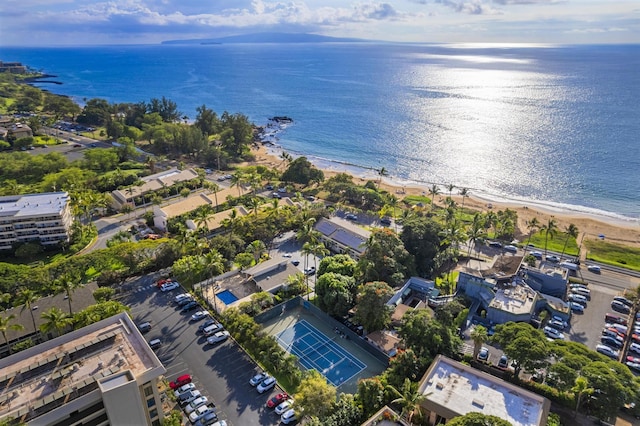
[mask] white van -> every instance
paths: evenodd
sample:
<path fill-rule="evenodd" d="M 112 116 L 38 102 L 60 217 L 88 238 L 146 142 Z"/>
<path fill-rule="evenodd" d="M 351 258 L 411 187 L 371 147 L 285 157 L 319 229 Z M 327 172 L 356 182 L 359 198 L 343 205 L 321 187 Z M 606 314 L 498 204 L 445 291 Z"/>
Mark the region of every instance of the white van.
<path fill-rule="evenodd" d="M 563 267 L 572 271 L 577 271 L 579 268 L 577 264 L 569 262 L 563 262 L 558 265 L 561 267 Z"/>

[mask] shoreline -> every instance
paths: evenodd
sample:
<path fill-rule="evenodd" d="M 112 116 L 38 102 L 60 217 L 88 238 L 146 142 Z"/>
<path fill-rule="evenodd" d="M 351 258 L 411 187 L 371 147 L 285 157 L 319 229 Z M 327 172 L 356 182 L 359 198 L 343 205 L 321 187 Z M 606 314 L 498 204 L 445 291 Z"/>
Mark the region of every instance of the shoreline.
<path fill-rule="evenodd" d="M 605 235 L 605 240 L 634 247 L 640 247 L 640 220 L 604 211 L 582 211 L 567 205 L 557 205 L 542 201 L 510 199 L 470 189 L 470 195 L 464 198 L 464 208 L 485 212 L 491 209 L 495 211 L 507 209 L 515 210 L 518 214 L 518 222 L 516 226 L 516 238 L 522 240 L 528 236 L 527 222 L 535 217 L 544 225 L 552 216 L 556 221 L 560 233 L 572 223 L 579 228 L 578 242 L 585 240 L 598 240 L 600 235 Z M 338 161 L 308 157 L 309 161 L 324 172 L 326 179 L 338 173 L 346 173 L 352 175 L 357 183 L 364 184 L 368 179 L 377 182 L 380 178 L 376 170 L 353 164 L 342 164 Z M 428 190 L 432 184 L 399 179 L 392 176 L 386 176 L 381 179 L 380 187 L 401 199 L 407 195 L 423 195 L 429 197 Z M 277 145 L 267 146 L 259 144 L 257 150 L 253 149 L 256 156 L 255 163 L 282 169 L 284 164 L 278 154 L 283 151 L 291 152 Z M 434 200 L 435 204 L 441 204 L 449 194 L 447 189 L 439 185 L 441 192 Z M 458 204 L 462 204 L 462 198 L 457 192 L 461 189 L 457 186 L 451 196 Z M 297 151 L 293 156 L 302 156 Z"/>

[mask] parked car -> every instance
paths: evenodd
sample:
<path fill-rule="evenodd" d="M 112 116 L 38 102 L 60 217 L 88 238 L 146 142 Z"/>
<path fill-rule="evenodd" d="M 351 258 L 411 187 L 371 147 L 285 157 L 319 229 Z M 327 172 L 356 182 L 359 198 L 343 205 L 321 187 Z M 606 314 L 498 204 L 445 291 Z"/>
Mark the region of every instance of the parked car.
<path fill-rule="evenodd" d="M 207 404 L 209 399 L 205 396 L 200 396 L 185 406 L 184 411 L 188 414 L 192 413 L 194 411 L 199 407 Z"/>
<path fill-rule="evenodd" d="M 568 325 L 567 322 L 556 317 L 552 317 L 551 320 L 548 321 L 547 326 L 549 326 L 557 329 L 561 331 L 565 329 Z"/>
<path fill-rule="evenodd" d="M 182 307 L 192 302 L 194 302 L 194 300 L 192 296 L 190 296 L 185 298 L 184 298 L 177 302 L 178 307 Z"/>
<path fill-rule="evenodd" d="M 177 389 L 186 384 L 191 383 L 192 379 L 190 375 L 189 374 L 185 374 L 180 376 L 175 380 L 169 383 L 170 388 L 174 390 Z"/>
<path fill-rule="evenodd" d="M 192 298 L 192 296 L 190 294 L 186 293 L 182 293 L 174 297 L 174 302 L 177 303 L 178 303 L 183 300 L 191 300 Z"/>
<path fill-rule="evenodd" d="M 614 330 L 606 328 L 602 330 L 602 336 L 607 336 L 615 339 L 623 343 L 624 341 L 624 337 L 623 337 Z"/>
<path fill-rule="evenodd" d="M 633 305 L 633 302 L 622 296 L 615 296 L 613 299 L 613 301 L 617 301 L 622 303 L 630 307 L 634 306 Z"/>
<path fill-rule="evenodd" d="M 543 329 L 544 333 L 547 337 L 552 339 L 555 340 L 564 340 L 564 334 L 552 327 L 546 327 Z"/>
<path fill-rule="evenodd" d="M 166 292 L 173 290 L 179 287 L 179 283 L 174 281 L 170 282 L 162 284 L 161 288 L 161 291 Z"/>
<path fill-rule="evenodd" d="M 213 413 L 209 413 L 204 416 L 196 422 L 194 426 L 227 426 L 227 424 L 225 420 L 217 420 L 218 416 L 214 411 Z"/>
<path fill-rule="evenodd" d="M 159 348 L 161 345 L 162 344 L 160 339 L 153 339 L 148 342 L 148 343 L 151 348 L 152 349 L 154 350 Z"/>
<path fill-rule="evenodd" d="M 383 225 L 388 226 L 392 224 L 392 222 L 391 218 L 387 217 L 384 217 L 380 219 L 380 223 Z"/>
<path fill-rule="evenodd" d="M 211 404 L 207 405 L 202 405 L 197 408 L 192 412 L 189 415 L 189 419 L 192 424 L 196 424 L 195 423 L 206 415 L 210 413 L 214 413 L 215 415 L 215 407 Z M 216 413 L 216 417 L 217 419 L 217 415 Z"/>
<path fill-rule="evenodd" d="M 640 372 L 640 363 L 636 363 L 627 361 L 625 364 L 628 367 L 632 370 L 636 372 Z"/>
<path fill-rule="evenodd" d="M 581 287 L 574 287 L 576 288 L 571 288 L 571 293 L 578 294 L 584 296 L 587 300 L 591 300 L 591 293 L 589 289 Z"/>
<path fill-rule="evenodd" d="M 195 301 L 190 301 L 189 303 L 185 304 L 182 308 L 182 312 L 187 312 L 195 309 L 199 306 L 197 302 Z"/>
<path fill-rule="evenodd" d="M 306 268 L 304 271 L 305 275 L 314 275 L 316 273 L 316 269 L 315 266 L 313 266 Z"/>
<path fill-rule="evenodd" d="M 549 262 L 554 263 L 558 263 L 560 262 L 560 258 L 558 256 L 554 255 L 550 255 L 546 256 L 546 261 Z"/>
<path fill-rule="evenodd" d="M 506 355 L 502 355 L 497 365 L 498 368 L 504 370 L 506 370 L 508 367 L 508 358 Z"/>
<path fill-rule="evenodd" d="M 224 341 L 227 340 L 230 334 L 227 330 L 223 330 L 218 332 L 207 338 L 207 343 L 210 345 L 216 344 Z"/>
<path fill-rule="evenodd" d="M 293 399 L 289 399 L 282 402 L 277 406 L 275 408 L 275 412 L 277 415 L 281 415 L 285 412 L 289 410 L 292 405 L 294 401 Z"/>
<path fill-rule="evenodd" d="M 606 345 L 605 345 L 600 344 L 596 345 L 596 351 L 609 357 L 617 360 L 619 355 L 619 352 Z"/>
<path fill-rule="evenodd" d="M 610 313 L 606 313 L 608 314 L 605 314 L 605 321 L 609 323 L 615 323 L 627 326 L 628 322 L 627 320 L 619 315 Z"/>
<path fill-rule="evenodd" d="M 502 248 L 502 244 L 500 242 L 494 241 L 492 241 L 487 244 L 491 247 L 498 248 Z"/>
<path fill-rule="evenodd" d="M 266 404 L 268 408 L 274 408 L 281 404 L 283 402 L 289 399 L 289 395 L 285 392 L 283 393 L 278 393 L 278 394 L 267 401 L 267 404 Z"/>
<path fill-rule="evenodd" d="M 249 382 L 251 386 L 255 386 L 254 387 L 261 383 L 268 375 L 266 373 L 262 372 L 255 375 L 251 378 Z"/>
<path fill-rule="evenodd" d="M 585 297 L 580 295 L 575 294 L 571 293 L 573 294 L 569 294 L 568 299 L 569 302 L 577 303 L 583 305 L 585 308 L 587 305 L 587 301 Z"/>
<path fill-rule="evenodd" d="M 203 329 L 202 333 L 207 337 L 211 336 L 223 329 L 223 328 L 222 324 L 215 322 L 214 323 L 210 325 Z"/>
<path fill-rule="evenodd" d="M 152 327 L 150 322 L 144 322 L 139 324 L 138 323 L 137 327 L 142 334 L 143 332 L 143 334 L 149 331 Z"/>
<path fill-rule="evenodd" d="M 354 221 L 358 221 L 358 219 L 357 215 L 350 213 L 348 215 L 347 213 L 345 217 L 347 220 Z"/>
<path fill-rule="evenodd" d="M 297 419 L 295 411 L 292 409 L 290 409 L 281 415 L 281 422 L 284 424 L 289 424 L 296 421 Z"/>
<path fill-rule="evenodd" d="M 489 351 L 486 347 L 482 347 L 479 352 L 477 356 L 477 359 L 481 361 L 487 361 L 489 357 Z"/>
<path fill-rule="evenodd" d="M 600 340 L 601 340 L 601 343 L 610 347 L 617 349 L 621 349 L 623 345 L 624 344 L 615 338 L 608 336 L 602 336 Z"/>
<path fill-rule="evenodd" d="M 190 322 L 197 322 L 209 316 L 209 314 L 207 311 L 201 310 L 196 312 L 191 316 Z"/>
<path fill-rule="evenodd" d="M 513 253 L 517 253 L 518 249 L 516 246 L 512 245 L 506 245 L 505 247 L 504 245 L 504 250 Z"/>
<path fill-rule="evenodd" d="M 621 313 L 628 314 L 630 313 L 630 307 L 625 304 L 619 301 L 615 300 L 614 299 L 611 303 L 611 308 L 616 311 Z"/>
<path fill-rule="evenodd" d="M 570 309 L 571 309 L 573 313 L 577 313 L 580 314 L 584 313 L 584 311 L 585 307 L 581 304 L 573 302 L 570 302 Z"/>
<path fill-rule="evenodd" d="M 640 363 L 640 359 L 639 357 L 627 356 L 626 359 L 628 362 L 639 363 Z"/>
<path fill-rule="evenodd" d="M 198 328 L 198 332 L 203 332 L 203 330 L 212 325 L 217 324 L 216 320 L 212 318 L 206 320 L 202 324 L 200 324 Z"/>
<path fill-rule="evenodd" d="M 175 395 L 177 399 L 182 394 L 195 389 L 195 384 L 193 383 L 188 383 L 186 384 L 181 386 L 174 391 L 174 395 Z"/>
<path fill-rule="evenodd" d="M 198 390 L 193 389 L 195 390 L 191 390 L 184 393 L 179 396 L 178 401 L 182 407 L 187 404 L 188 404 L 201 396 L 201 392 Z"/>
<path fill-rule="evenodd" d="M 628 332 L 628 327 L 624 325 L 616 323 L 605 323 L 605 327 L 608 328 L 613 328 L 626 337 L 626 335 Z"/>
<path fill-rule="evenodd" d="M 597 273 L 597 274 L 601 273 L 601 267 L 597 265 L 588 265 L 587 267 L 588 271 L 592 272 L 593 273 Z"/>
<path fill-rule="evenodd" d="M 636 343 L 630 343 L 628 349 L 630 349 L 628 350 L 637 354 L 640 354 L 640 344 Z"/>
<path fill-rule="evenodd" d="M 271 376 L 267 376 L 256 388 L 258 392 L 259 393 L 263 393 L 273 388 L 276 384 L 276 380 L 275 378 Z"/>

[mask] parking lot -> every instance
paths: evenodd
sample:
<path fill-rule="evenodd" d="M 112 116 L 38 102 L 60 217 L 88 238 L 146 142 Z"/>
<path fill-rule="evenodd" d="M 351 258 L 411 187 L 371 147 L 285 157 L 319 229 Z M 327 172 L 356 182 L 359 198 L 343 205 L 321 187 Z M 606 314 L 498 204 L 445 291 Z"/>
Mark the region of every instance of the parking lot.
<path fill-rule="evenodd" d="M 613 297 L 619 294 L 620 290 L 602 286 L 590 285 L 591 295 L 591 299 L 588 303 L 586 308 L 584 314 L 573 314 L 570 323 L 570 328 L 564 331 L 569 340 L 585 344 L 585 345 L 595 351 L 596 345 L 600 343 L 601 334 L 605 324 L 604 319 L 605 314 L 609 312 L 613 312 L 610 305 Z"/>
<path fill-rule="evenodd" d="M 280 423 L 280 418 L 272 410 L 266 407 L 266 401 L 281 390 L 277 388 L 259 395 L 249 383 L 250 378 L 260 370 L 232 338 L 214 346 L 206 345 L 206 338 L 197 332 L 200 322 L 189 322 L 190 317 L 197 309 L 183 314 L 173 301 L 174 296 L 184 291 L 181 288 L 163 293 L 153 285 L 156 277 L 147 276 L 125 283 L 125 293 L 119 296 L 118 300 L 130 307 L 132 316 L 136 324 L 147 321 L 151 323 L 151 330 L 144 335 L 147 340 L 160 339 L 162 344 L 155 352 L 167 369 L 166 378 L 172 380 L 184 374 L 190 374 L 197 389 L 212 402 L 216 405 L 218 415 L 220 419 L 225 419 L 229 425 L 275 425 Z"/>

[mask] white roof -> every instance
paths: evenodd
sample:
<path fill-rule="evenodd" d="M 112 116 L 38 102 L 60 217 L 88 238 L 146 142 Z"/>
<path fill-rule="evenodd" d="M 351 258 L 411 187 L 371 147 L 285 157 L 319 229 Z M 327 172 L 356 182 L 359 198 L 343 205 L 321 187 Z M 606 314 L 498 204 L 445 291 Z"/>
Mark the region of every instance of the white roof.
<path fill-rule="evenodd" d="M 543 397 L 471 367 L 439 355 L 434 361 L 420 383 L 420 392 L 426 396 L 428 401 L 456 413 L 461 416 L 471 412 L 478 412 L 488 415 L 493 415 L 508 421 L 514 426 L 538 426 L 546 423 L 546 412 L 550 403 Z"/>
<path fill-rule="evenodd" d="M 0 197 L 0 217 L 5 217 L 9 216 L 18 217 L 43 216 L 48 214 L 57 215 L 63 210 L 70 199 L 68 192 L 54 192 L 50 193 L 32 194 L 7 196 Z"/>

